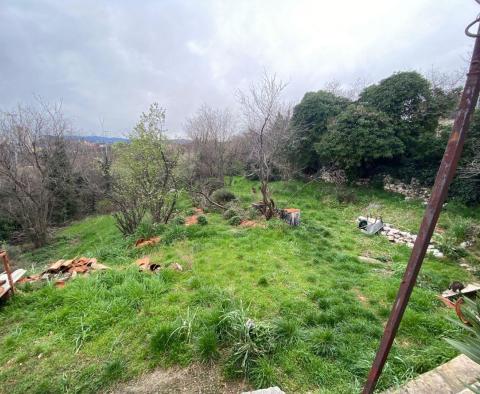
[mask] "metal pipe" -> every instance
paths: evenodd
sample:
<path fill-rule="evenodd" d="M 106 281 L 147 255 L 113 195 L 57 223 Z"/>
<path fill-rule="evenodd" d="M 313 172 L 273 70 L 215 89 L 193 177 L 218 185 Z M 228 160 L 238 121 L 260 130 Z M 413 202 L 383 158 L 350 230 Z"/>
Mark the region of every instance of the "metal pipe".
<path fill-rule="evenodd" d="M 372 365 L 368 378 L 363 390 L 363 394 L 371 394 L 374 390 L 384 366 L 413 289 L 435 227 L 448 191 L 449 186 L 454 176 L 460 156 L 462 152 L 465 139 L 469 126 L 470 120 L 478 99 L 480 87 L 480 39 L 477 33 L 469 70 L 451 135 L 438 171 L 429 201 L 403 278 L 377 353 Z"/>

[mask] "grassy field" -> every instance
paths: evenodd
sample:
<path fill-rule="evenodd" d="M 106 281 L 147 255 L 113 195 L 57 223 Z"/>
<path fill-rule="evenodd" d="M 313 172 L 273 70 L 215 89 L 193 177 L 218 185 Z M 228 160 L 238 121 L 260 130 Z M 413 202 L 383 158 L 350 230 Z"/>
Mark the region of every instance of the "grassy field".
<path fill-rule="evenodd" d="M 57 259 L 79 256 L 95 257 L 113 269 L 72 280 L 63 288 L 46 285 L 23 285 L 22 292 L 0 307 L 0 390 L 10 393 L 37 392 L 93 392 L 106 390 L 117 382 L 130 379 L 157 366 L 186 365 L 196 361 L 218 363 L 228 380 L 246 376 L 253 387 L 277 385 L 287 392 L 351 393 L 360 391 L 373 358 L 410 252 L 406 246 L 390 244 L 384 236 L 367 237 L 356 228 L 355 218 L 372 210 L 397 227 L 416 232 L 424 210 L 420 202 L 407 202 L 400 196 L 367 188 L 353 189 L 358 200 L 348 204 L 339 204 L 330 185 L 276 182 L 271 186 L 279 206 L 293 206 L 302 209 L 302 226 L 292 228 L 277 220 L 269 221 L 265 228 L 244 228 L 232 226 L 218 213 L 207 213 L 208 225 L 178 226 L 172 224 L 158 229 L 163 241 L 156 246 L 140 250 L 132 248 L 134 238 L 123 239 L 109 216 L 87 218 L 58 231 L 51 245 L 33 252 L 14 255 L 16 263 L 37 271 Z M 445 318 L 454 314 L 441 305 L 435 296 L 453 280 L 469 281 L 475 279 L 453 260 L 427 257 L 379 386 L 379 390 L 401 383 L 454 357 L 457 353 L 441 338 L 458 336 L 458 329 Z M 448 232 L 462 233 L 457 223 L 479 221 L 480 212 L 450 203 L 441 215 L 440 226 Z M 251 192 L 252 183 L 236 177 L 231 188 L 246 207 L 256 198 Z M 133 261 L 145 255 L 165 267 L 157 274 L 139 272 Z M 381 260 L 375 264 L 360 262 L 357 256 L 368 256 Z M 185 268 L 181 273 L 167 267 L 175 261 Z M 185 199 L 179 209 L 186 210 L 191 207 Z M 471 264 L 476 264 L 476 258 L 469 256 Z"/>

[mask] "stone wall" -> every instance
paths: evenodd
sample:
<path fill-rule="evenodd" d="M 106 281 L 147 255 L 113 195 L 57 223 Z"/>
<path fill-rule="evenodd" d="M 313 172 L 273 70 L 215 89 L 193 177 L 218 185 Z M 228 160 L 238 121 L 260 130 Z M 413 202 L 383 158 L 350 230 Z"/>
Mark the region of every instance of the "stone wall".
<path fill-rule="evenodd" d="M 427 202 L 430 197 L 431 190 L 428 188 L 420 186 L 419 181 L 412 177 L 411 183 L 407 184 L 400 181 L 394 179 L 387 175 L 384 179 L 384 190 L 404 195 L 406 200 L 413 199 L 419 199 Z"/>

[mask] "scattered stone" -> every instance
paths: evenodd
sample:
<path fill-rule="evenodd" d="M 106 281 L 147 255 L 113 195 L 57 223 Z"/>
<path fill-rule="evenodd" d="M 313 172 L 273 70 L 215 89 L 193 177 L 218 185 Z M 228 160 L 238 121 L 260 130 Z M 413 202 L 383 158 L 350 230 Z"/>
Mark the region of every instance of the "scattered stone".
<path fill-rule="evenodd" d="M 430 197 L 430 188 L 421 187 L 419 181 L 412 177 L 411 183 L 409 185 L 404 183 L 389 176 L 384 177 L 384 190 L 385 190 L 400 194 L 405 196 L 405 200 L 408 201 L 416 199 L 423 200 L 423 203 L 426 204 Z"/>
<path fill-rule="evenodd" d="M 183 267 L 178 263 L 175 262 L 170 265 L 170 268 L 176 271 L 181 271 L 179 272 L 183 271 Z"/>
<path fill-rule="evenodd" d="M 373 264 L 377 265 L 378 264 L 383 264 L 383 262 L 377 259 L 369 257 L 362 256 L 358 256 L 359 261 L 363 262 L 364 263 Z"/>
<path fill-rule="evenodd" d="M 269 387 L 269 388 L 252 391 L 244 392 L 241 394 L 285 394 L 279 387 L 275 386 L 273 387 Z"/>
<path fill-rule="evenodd" d="M 412 234 L 406 231 L 403 231 L 395 228 L 389 223 L 382 223 L 382 228 L 377 233 L 384 235 L 390 242 L 395 243 L 399 243 L 403 244 L 412 249 L 417 238 L 417 234 Z M 370 228 L 376 223 L 381 222 L 381 220 L 360 216 L 357 220 L 359 226 L 363 225 L 365 229 Z M 436 247 L 434 243 L 430 243 L 427 248 L 427 252 L 432 254 L 438 258 L 443 258 L 444 254 Z"/>

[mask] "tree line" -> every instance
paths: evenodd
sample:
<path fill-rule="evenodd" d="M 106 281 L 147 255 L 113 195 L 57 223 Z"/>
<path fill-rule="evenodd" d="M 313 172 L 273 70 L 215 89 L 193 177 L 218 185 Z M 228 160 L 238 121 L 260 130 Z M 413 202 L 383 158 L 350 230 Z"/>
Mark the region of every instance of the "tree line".
<path fill-rule="evenodd" d="M 329 84 L 325 90 L 306 93 L 300 102 L 293 107 L 284 103 L 283 94 L 286 85 L 275 76 L 266 74 L 247 90 L 238 92 L 239 114 L 227 109 L 217 109 L 204 105 L 184 123 L 188 143 L 178 145 L 169 140 L 165 128 L 166 109 L 154 102 L 142 115 L 129 135 L 129 142 L 103 146 L 88 144 L 71 138 L 72 126 L 64 116 L 61 107 L 40 102 L 34 106 L 19 106 L 13 110 L 0 112 L 0 238 L 19 242 L 27 240 L 37 247 L 47 243 L 51 228 L 96 212 L 113 214 L 118 228 L 125 235 L 133 234 L 147 215 L 156 224 L 167 224 L 176 213 L 179 194 L 186 191 L 197 204 L 212 205 L 219 209 L 225 208 L 211 196 L 235 175 L 258 180 L 261 199 L 257 207 L 267 220 L 274 216 L 277 208 L 269 187 L 271 180 L 298 178 L 312 179 L 321 171 L 341 172 L 349 182 L 368 177 L 373 185 L 380 185 L 386 175 L 408 182 L 414 178 L 424 185 L 431 185 L 445 148 L 461 90 L 451 78 L 427 78 L 416 72 L 398 72 L 375 84 L 352 90 L 342 90 L 339 84 Z M 459 172 L 451 188 L 451 197 L 468 204 L 477 204 L 480 199 L 480 155 L 478 151 L 480 132 L 480 111 L 475 111 Z"/>

